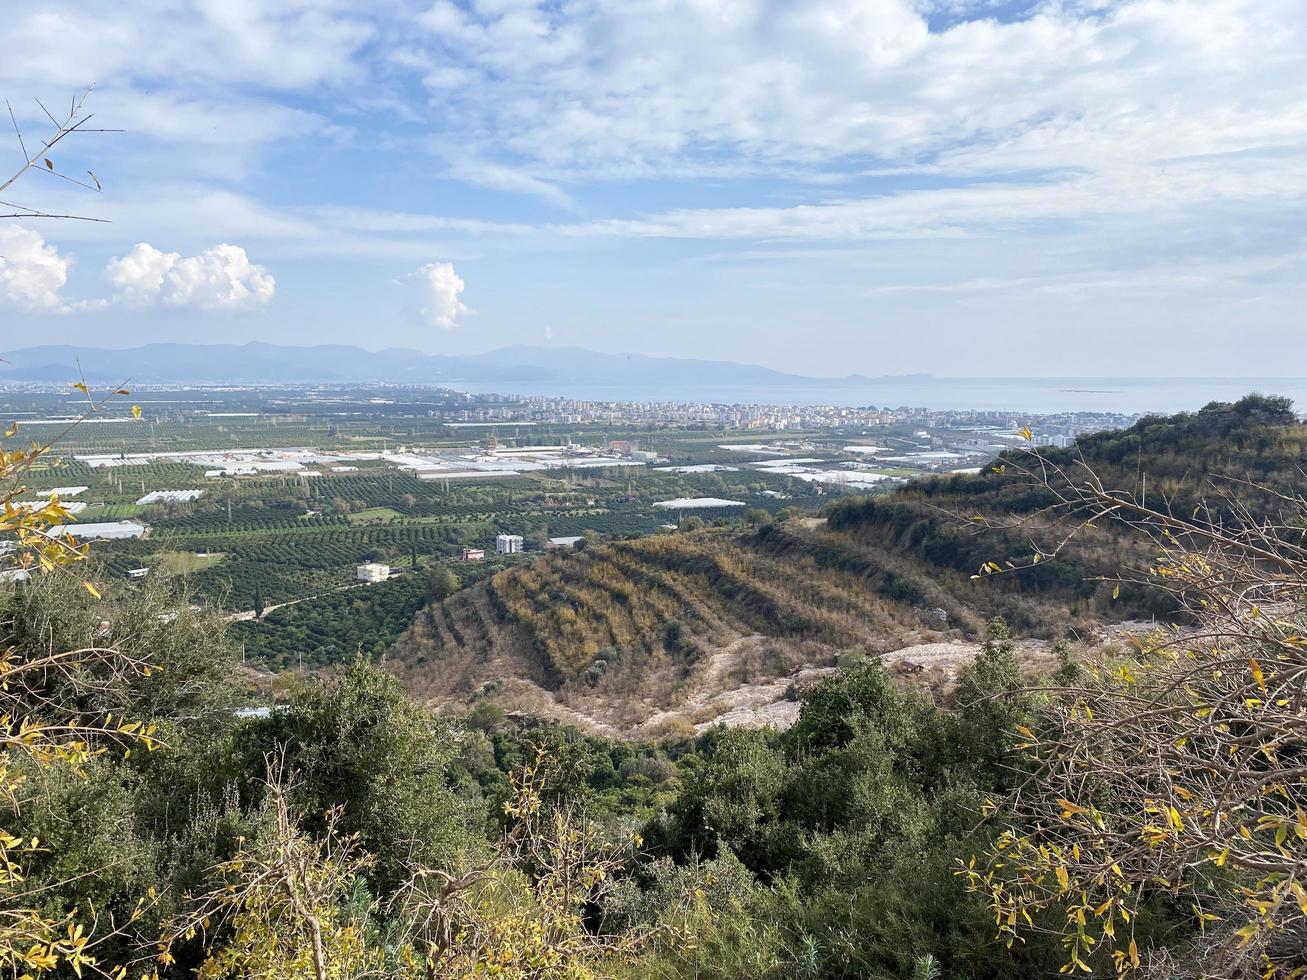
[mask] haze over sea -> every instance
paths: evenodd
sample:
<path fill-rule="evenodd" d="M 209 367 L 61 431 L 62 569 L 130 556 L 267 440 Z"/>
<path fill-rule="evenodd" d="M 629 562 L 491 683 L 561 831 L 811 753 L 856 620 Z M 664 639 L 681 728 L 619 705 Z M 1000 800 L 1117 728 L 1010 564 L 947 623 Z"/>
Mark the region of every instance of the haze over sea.
<path fill-rule="evenodd" d="M 1252 391 L 1290 397 L 1300 412 L 1307 411 L 1307 378 L 955 378 L 909 377 L 871 380 L 855 384 L 831 383 L 759 385 L 612 385 L 577 382 L 450 383 L 451 387 L 475 393 L 492 392 L 577 398 L 581 400 L 738 404 L 922 407 L 938 410 L 986 410 L 1050 414 L 1066 412 L 1166 413 L 1195 410 L 1212 401 L 1233 401 Z"/>

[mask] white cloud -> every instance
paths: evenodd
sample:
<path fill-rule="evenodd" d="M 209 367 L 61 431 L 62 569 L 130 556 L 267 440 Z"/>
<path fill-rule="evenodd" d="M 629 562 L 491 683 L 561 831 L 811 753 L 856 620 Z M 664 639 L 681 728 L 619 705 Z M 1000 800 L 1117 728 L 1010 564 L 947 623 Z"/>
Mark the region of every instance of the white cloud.
<path fill-rule="evenodd" d="M 648 305 L 651 276 L 673 259 L 693 278 L 705 248 L 674 240 L 714 241 L 746 286 L 792 287 L 825 332 L 848 320 L 852 282 L 869 286 L 877 304 L 921 298 L 923 324 L 967 321 L 930 297 L 1045 297 L 1038 282 L 1092 291 L 1132 274 L 1162 282 L 1174 301 L 1141 304 L 1135 321 L 1146 328 L 1186 302 L 1185 268 L 1269 267 L 1301 250 L 1307 202 L 1307 3 L 1302 0 L 517 0 L 156 0 L 124 5 L 102 0 L 44 0 L 5 21 L 12 56 L 0 61 L 0 92 L 12 93 L 26 134 L 46 125 L 32 100 L 98 80 L 97 121 L 128 132 L 61 144 L 55 162 L 72 175 L 93 169 L 106 183 L 103 197 L 69 206 L 70 187 L 37 172 L 23 182 L 24 203 L 111 219 L 58 226 L 59 249 L 120 257 L 109 274 L 120 301 L 236 308 L 266 303 L 276 285 L 247 259 L 196 254 L 213 242 L 239 242 L 265 260 L 317 271 L 348 258 L 412 269 L 436 256 L 486 271 L 570 252 L 555 286 L 582 318 L 616 291 L 590 288 L 594 278 L 640 271 L 620 300 L 634 310 Z M 70 310 L 93 304 L 62 301 L 71 258 L 36 238 L 0 267 L 0 301 L 21 309 Z M 424 269 L 405 279 L 414 317 L 445 327 L 463 315 L 459 276 Z M 1259 301 L 1300 294 L 1301 275 L 1268 282 L 1230 274 L 1230 293 L 1248 299 L 1247 316 L 1270 322 Z M 685 304 L 730 305 L 736 295 L 718 279 L 686 283 Z M 756 273 L 783 250 L 811 263 L 782 275 Z M 1012 323 L 1030 330 L 1059 318 L 1051 306 L 1023 320 L 1015 306 Z M 348 332 L 356 311 L 339 304 L 324 320 Z M 504 200 L 450 189 L 447 179 L 504 192 Z M 575 211 L 543 224 L 535 201 Z M 171 243 L 174 252 L 126 250 L 134 241 Z M 818 286 L 833 261 L 843 261 L 844 277 Z M 377 302 L 363 281 L 355 295 L 361 309 Z"/>
<path fill-rule="evenodd" d="M 833 185 L 871 175 L 918 173 L 957 182 L 979 177 L 1027 180 L 1037 173 L 1047 188 L 1102 189 L 1102 205 L 1114 209 L 1113 178 L 1086 185 L 1081 178 L 1135 171 L 1154 184 L 1177 157 L 1238 155 L 1280 148 L 1299 161 L 1307 144 L 1307 5 L 1300 0 L 823 0 L 779 4 L 765 0 L 535 0 L 402 0 L 369 6 L 348 0 L 291 0 L 271 6 L 248 0 L 152 0 L 147 12 L 113 10 L 107 3 L 49 0 L 10 23 L 16 55 L 0 65 L 0 88 L 29 92 L 94 76 L 110 84 L 93 102 L 101 117 L 166 145 L 168 168 L 213 179 L 210 187 L 186 187 L 153 205 L 137 192 L 127 215 L 105 212 L 118 223 L 145 214 L 170 229 L 204 216 L 207 240 L 251 237 L 297 239 L 300 252 L 385 248 L 307 225 L 300 214 L 247 200 L 244 212 L 228 189 L 264 144 L 298 141 L 312 154 L 355 127 L 382 156 L 419 152 L 441 160 L 442 176 L 593 213 L 586 182 L 616 178 L 777 177 Z M 154 183 L 160 154 L 131 162 Z M 1218 181 L 1238 166 L 1232 158 L 1207 168 Z M 606 213 L 623 216 L 623 198 L 602 201 Z M 733 204 L 770 203 L 724 193 Z M 119 166 L 118 202 L 130 179 Z M 411 97 L 417 86 L 426 87 L 428 103 Z M 1037 195 L 1058 210 L 1055 192 Z M 153 225 L 137 235 L 164 238 Z"/>
<path fill-rule="evenodd" d="M 38 232 L 18 225 L 0 224 L 0 300 L 7 305 L 29 312 L 63 312 L 70 308 L 60 293 L 67 281 L 71 260 L 60 254 L 54 246 L 47 244 Z"/>
<path fill-rule="evenodd" d="M 958 174 L 1070 167 L 1081 169 L 1303 142 L 1307 126 L 1301 91 L 1307 83 L 1307 4 L 1291 0 L 1040 0 L 1012 21 L 1000 21 L 988 0 L 814 0 L 796 5 L 755 0 L 584 0 L 564 6 L 541 0 L 458 5 L 440 0 L 423 16 L 427 48 L 410 38 L 407 59 L 432 93 L 433 126 L 448 133 L 450 146 L 475 141 L 483 157 L 515 161 L 514 174 L 534 180 L 724 174 L 850 173 L 884 165 Z M 932 30 L 930 14 L 947 10 L 951 21 Z"/>
<path fill-rule="evenodd" d="M 275 278 L 262 266 L 251 262 L 243 247 L 229 244 L 216 245 L 197 255 L 184 258 L 175 252 L 163 252 L 146 243 L 138 243 L 127 255 L 110 261 L 106 268 L 106 276 L 117 291 L 119 299 L 140 305 L 157 301 L 174 306 L 189 306 L 207 310 L 240 311 L 266 306 L 275 294 Z"/>
<path fill-rule="evenodd" d="M 165 277 L 178 263 L 180 256 L 177 252 L 163 252 L 146 243 L 138 243 L 125 257 L 111 259 L 105 270 L 106 277 L 122 299 L 130 303 L 144 304 L 157 299 L 163 287 Z"/>
<path fill-rule="evenodd" d="M 454 327 L 458 317 L 470 312 L 459 298 L 464 288 L 464 281 L 459 277 L 451 263 L 436 262 L 424 265 L 409 275 L 406 280 L 410 291 L 408 308 L 411 314 L 424 324 L 447 329 Z"/>
<path fill-rule="evenodd" d="M 522 170 L 473 157 L 455 157 L 448 163 L 450 177 L 468 184 L 535 197 L 557 207 L 573 207 L 575 202 L 569 194 L 555 184 L 533 176 Z"/>
<path fill-rule="evenodd" d="M 250 262 L 244 249 L 236 245 L 223 244 L 212 247 L 199 255 L 182 259 L 168 275 L 164 297 L 165 302 L 174 305 L 196 305 L 202 308 L 236 310 L 266 305 L 272 298 L 275 291 L 275 279 L 261 266 Z"/>
<path fill-rule="evenodd" d="M 41 79 L 46 87 L 73 88 L 92 80 L 140 82 L 143 89 L 162 79 L 188 79 L 200 84 L 257 85 L 277 91 L 296 91 L 328 83 L 348 84 L 359 77 L 352 59 L 375 33 L 365 8 L 352 10 L 330 0 L 284 0 L 273 5 L 256 0 L 156 0 L 129 6 L 100 0 L 49 0 L 6 16 L 5 30 L 11 49 L 0 69 L 0 81 Z"/>
<path fill-rule="evenodd" d="M 1152 223 L 1179 216 L 1228 221 L 1230 210 L 1249 218 L 1282 210 L 1285 201 L 1307 199 L 1307 160 L 1185 161 L 1159 167 L 1122 165 L 1096 173 L 1069 175 L 1060 180 L 989 182 L 868 197 L 851 197 L 789 206 L 681 209 L 637 218 L 555 226 L 568 237 L 598 234 L 660 238 L 763 241 L 860 241 L 918 239 L 991 238 L 1049 226 L 1055 222 L 1065 227 L 1108 217 Z"/>

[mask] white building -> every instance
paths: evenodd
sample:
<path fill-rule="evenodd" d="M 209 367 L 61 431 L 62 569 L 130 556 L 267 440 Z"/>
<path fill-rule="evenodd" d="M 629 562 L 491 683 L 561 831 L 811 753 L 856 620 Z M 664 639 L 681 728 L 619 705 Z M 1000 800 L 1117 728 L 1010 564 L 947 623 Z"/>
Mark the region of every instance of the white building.
<path fill-rule="evenodd" d="M 665 501 L 660 501 L 653 504 L 655 508 L 678 510 L 722 508 L 729 507 L 740 507 L 745 506 L 744 502 L 709 497 L 691 498 L 683 497 Z"/>
<path fill-rule="evenodd" d="M 357 581 L 375 583 L 387 580 L 390 574 L 390 566 L 382 563 L 366 563 L 357 566 Z"/>
<path fill-rule="evenodd" d="M 569 549 L 574 548 L 577 542 L 583 540 L 583 536 L 562 536 L 558 537 L 552 537 L 548 539 L 547 547 L 551 549 Z"/>
<path fill-rule="evenodd" d="M 146 527 L 140 523 L 129 521 L 90 523 L 65 526 L 51 526 L 46 533 L 52 536 L 71 536 L 79 540 L 140 538 L 145 534 Z"/>
<path fill-rule="evenodd" d="M 462 550 L 462 558 L 463 562 L 480 561 L 485 559 L 485 551 L 482 549 L 468 547 Z"/>
<path fill-rule="evenodd" d="M 136 505 L 146 505 L 158 503 L 173 502 L 181 503 L 193 501 L 201 497 L 204 493 L 204 489 L 183 489 L 181 490 L 158 490 L 147 493 L 136 501 Z"/>
<path fill-rule="evenodd" d="M 496 554 L 515 554 L 523 551 L 524 538 L 520 535 L 506 534 L 501 534 L 496 536 Z"/>

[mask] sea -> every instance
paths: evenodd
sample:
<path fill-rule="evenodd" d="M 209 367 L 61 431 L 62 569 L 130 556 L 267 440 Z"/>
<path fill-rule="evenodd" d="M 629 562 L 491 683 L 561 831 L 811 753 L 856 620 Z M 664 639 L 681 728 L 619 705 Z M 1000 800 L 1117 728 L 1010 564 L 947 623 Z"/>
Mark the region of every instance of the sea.
<path fill-rule="evenodd" d="M 944 411 L 968 409 L 1041 415 L 1079 412 L 1137 414 L 1193 411 L 1212 401 L 1234 401 L 1251 392 L 1290 397 L 1300 413 L 1307 413 L 1307 378 L 947 378 L 916 377 L 873 379 L 858 383 L 826 382 L 756 385 L 619 385 L 578 382 L 504 382 L 489 384 L 450 383 L 450 387 L 471 392 L 562 397 L 588 401 L 750 405 L 819 405 L 890 408 L 909 407 Z"/>

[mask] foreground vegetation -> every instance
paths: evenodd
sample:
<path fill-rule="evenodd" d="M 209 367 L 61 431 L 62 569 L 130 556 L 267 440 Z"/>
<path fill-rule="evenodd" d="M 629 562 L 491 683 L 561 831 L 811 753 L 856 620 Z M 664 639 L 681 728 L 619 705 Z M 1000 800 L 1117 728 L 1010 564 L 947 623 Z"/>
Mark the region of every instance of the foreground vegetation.
<path fill-rule="evenodd" d="M 93 953 L 101 967 L 148 958 L 165 974 L 314 976 L 314 919 L 331 976 L 358 975 L 371 968 L 408 976 L 404 958 L 440 963 L 436 976 L 463 976 L 498 965 L 510 976 L 636 975 L 765 976 L 909 975 L 919 955 L 993 976 L 1021 976 L 1022 967 L 990 936 L 985 910 L 952 875 L 951 856 L 988 838 L 973 828 L 980 799 L 1000 788 L 1002 748 L 1014 706 L 997 712 L 979 696 L 1014 683 L 1017 666 L 1001 630 L 966 680 L 966 705 L 956 715 L 895 687 L 883 670 L 865 665 L 812 692 L 797 727 L 785 735 L 728 730 L 660 747 L 627 746 L 561 729 L 519 730 L 488 706 L 459 723 L 436 721 L 407 697 L 396 680 L 361 662 L 306 684 L 271 718 L 239 720 L 233 711 L 243 693 L 232 683 L 234 651 L 212 613 L 176 608 L 162 619 L 159 589 L 97 601 L 74 582 L 50 578 L 8 595 L 0 615 L 4 643 L 19 660 L 39 657 L 44 643 L 77 650 L 97 636 L 141 668 L 80 691 L 76 681 L 43 693 L 49 702 L 137 720 L 150 732 L 155 751 L 115 752 L 110 741 L 75 767 L 50 766 L 4 822 L 15 838 L 43 842 L 24 857 L 24 883 L 53 921 L 75 908 L 113 925 Z M 406 919 L 420 898 L 442 922 L 439 943 Z M 302 909 L 277 897 L 286 877 L 314 901 Z M 555 907 L 557 889 L 581 889 L 575 908 Z"/>
<path fill-rule="evenodd" d="M 1137 591 L 1174 612 L 1175 626 L 1140 632 L 1084 661 L 1064 647 L 1055 669 L 1037 677 L 1023 670 L 1003 621 L 974 625 L 986 642 L 945 695 L 902 682 L 873 660 L 850 664 L 802 693 L 797 722 L 786 731 L 712 728 L 701 734 L 632 744 L 507 716 L 484 698 L 462 717 L 434 717 L 393 674 L 361 658 L 299 680 L 267 716 L 238 710 L 252 697 L 234 639 L 217 610 L 181 601 L 164 578 L 128 585 L 98 580 L 82 551 L 43 534 L 59 508 L 3 510 L 18 547 L 7 560 L 31 573 L 1 591 L 0 960 L 15 976 L 394 977 L 1011 978 L 1056 975 L 1285 978 L 1307 971 L 1307 828 L 1301 753 L 1307 734 L 1307 643 L 1303 639 L 1307 509 L 1268 480 L 1184 513 L 1056 455 L 1011 455 L 1005 475 L 1039 496 L 998 523 L 996 543 L 1033 542 L 1032 554 L 982 563 L 980 588 L 1001 589 L 1047 563 L 1099 561 L 1108 545 L 1147 563 L 1118 569 L 1106 603 Z M 533 649 L 540 665 L 581 685 L 596 664 L 588 643 L 673 662 L 715 627 L 792 630 L 847 643 L 869 621 L 882 631 L 904 627 L 904 613 L 934 599 L 929 576 L 900 574 L 892 553 L 872 567 L 862 503 L 824 532 L 760 520 L 749 532 L 712 529 L 584 549 L 453 593 L 431 609 L 479 594 L 503 622 L 558 644 Z M 1279 453 L 1297 429 L 1250 403 L 1198 415 L 1200 426 L 1243 413 L 1243 428 L 1221 434 L 1236 445 L 1251 432 Z M 33 455 L 26 449 L 3 457 L 6 500 L 15 499 Z M 1035 602 L 1053 604 L 1060 586 L 1039 585 Z M 1164 500 L 1184 501 L 1183 481 Z"/>

